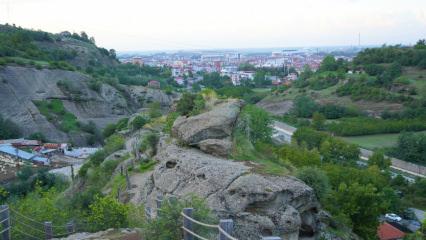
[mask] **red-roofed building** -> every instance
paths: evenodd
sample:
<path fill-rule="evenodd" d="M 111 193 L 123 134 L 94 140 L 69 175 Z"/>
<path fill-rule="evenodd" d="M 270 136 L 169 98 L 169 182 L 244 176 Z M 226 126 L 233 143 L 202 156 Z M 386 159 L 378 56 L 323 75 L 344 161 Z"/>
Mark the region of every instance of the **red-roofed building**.
<path fill-rule="evenodd" d="M 383 222 L 379 227 L 377 233 L 380 240 L 396 240 L 403 239 L 406 234 L 390 224 L 386 222 Z"/>

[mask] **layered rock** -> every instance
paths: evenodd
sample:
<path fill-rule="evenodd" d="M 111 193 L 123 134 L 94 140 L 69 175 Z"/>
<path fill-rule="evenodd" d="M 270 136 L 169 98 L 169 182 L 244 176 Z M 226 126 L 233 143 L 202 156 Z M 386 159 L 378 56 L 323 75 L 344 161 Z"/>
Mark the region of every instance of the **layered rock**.
<path fill-rule="evenodd" d="M 158 145 L 159 152 L 155 157 L 159 162 L 154 171 L 139 180 L 144 182 L 138 184 L 142 186 L 136 196 L 140 199 L 131 199 L 132 202 L 141 202 L 150 207 L 155 209 L 155 200 L 158 194 L 165 196 L 173 195 L 179 198 L 184 198 L 191 194 L 197 195 L 205 200 L 210 208 L 221 218 L 233 218 L 235 225 L 235 236 L 240 239 L 260 239 L 261 236 L 276 235 L 287 238 L 296 239 L 300 235 L 311 237 L 316 236 L 320 228 L 318 217 L 318 210 L 319 206 L 312 188 L 295 178 L 287 177 L 263 176 L 252 172 L 251 168 L 242 163 L 212 156 L 193 148 L 183 148 L 162 139 Z"/>

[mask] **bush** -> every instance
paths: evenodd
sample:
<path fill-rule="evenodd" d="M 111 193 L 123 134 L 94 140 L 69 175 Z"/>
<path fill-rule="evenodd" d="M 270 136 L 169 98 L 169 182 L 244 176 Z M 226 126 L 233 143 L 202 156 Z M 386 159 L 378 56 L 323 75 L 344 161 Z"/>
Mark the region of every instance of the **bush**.
<path fill-rule="evenodd" d="M 87 219 L 89 228 L 93 231 L 97 231 L 104 230 L 110 228 L 118 228 L 127 227 L 128 223 L 128 219 L 127 218 L 129 210 L 128 206 L 124 205 L 114 198 L 110 196 L 100 197 L 98 195 L 93 203 L 89 205 L 90 212 Z"/>
<path fill-rule="evenodd" d="M 115 133 L 116 129 L 116 124 L 109 124 L 104 128 L 103 132 L 103 136 L 106 138 L 110 136 Z"/>
<path fill-rule="evenodd" d="M 143 235 L 144 239 L 173 240 L 182 240 L 183 232 L 181 226 L 183 225 L 181 213 L 184 208 L 190 207 L 194 209 L 193 214 L 193 218 L 206 223 L 217 224 L 218 220 L 214 216 L 208 208 L 202 199 L 195 197 L 189 197 L 185 199 L 187 200 L 175 201 L 171 203 L 164 201 L 161 207 L 161 217 L 150 220 L 152 221 L 147 221 L 143 227 Z M 198 225 L 194 225 L 194 232 L 212 240 L 216 236 L 217 232 L 212 232 L 204 227 Z"/>
<path fill-rule="evenodd" d="M 39 132 L 35 132 L 28 136 L 28 139 L 33 140 L 37 140 L 42 142 L 46 142 L 48 141 L 46 137 L 45 137 L 43 133 Z"/>
<path fill-rule="evenodd" d="M 164 128 L 164 132 L 171 134 L 171 132 L 173 125 L 175 121 L 179 115 L 180 114 L 176 112 L 172 112 L 170 113 L 169 113 L 166 119 L 166 123 Z"/>
<path fill-rule="evenodd" d="M 153 156 L 155 155 L 157 151 L 157 147 L 156 147 L 159 140 L 159 138 L 158 134 L 154 133 L 150 133 L 146 135 L 142 141 L 140 146 L 140 150 L 143 152 L 147 152 L 149 150 L 151 151 L 150 155 Z"/>
<path fill-rule="evenodd" d="M 303 181 L 304 182 L 309 186 L 313 188 L 318 199 L 322 201 L 324 200 L 326 195 L 330 192 L 331 188 L 328 177 L 327 176 L 325 172 L 315 167 L 306 167 L 299 169 L 296 174 L 296 177 Z"/>
<path fill-rule="evenodd" d="M 293 165 L 297 167 L 310 166 L 319 166 L 321 163 L 320 155 L 319 155 L 318 151 L 314 150 L 309 150 L 301 147 L 289 145 L 285 145 L 278 149 L 277 154 L 281 161 L 290 161 Z"/>
<path fill-rule="evenodd" d="M 135 117 L 131 124 L 132 124 L 132 126 L 133 130 L 137 130 L 143 127 L 148 121 L 147 119 L 142 116 L 139 115 Z"/>
<path fill-rule="evenodd" d="M 8 119 L 4 119 L 0 113 L 0 139 L 6 139 L 17 138 L 21 136 L 21 132 L 17 124 Z"/>

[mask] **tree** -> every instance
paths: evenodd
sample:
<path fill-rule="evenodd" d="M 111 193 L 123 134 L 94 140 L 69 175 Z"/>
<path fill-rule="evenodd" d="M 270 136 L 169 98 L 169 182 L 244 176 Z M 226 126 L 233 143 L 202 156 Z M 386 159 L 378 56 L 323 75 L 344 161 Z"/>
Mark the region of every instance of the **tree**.
<path fill-rule="evenodd" d="M 309 186 L 313 188 L 318 199 L 320 200 L 324 200 L 326 196 L 330 191 L 331 189 L 328 178 L 324 171 L 321 170 L 315 167 L 305 167 L 297 171 L 296 177 L 304 182 Z"/>
<path fill-rule="evenodd" d="M 110 49 L 109 52 L 109 56 L 114 59 L 116 58 L 116 50 L 114 49 Z"/>
<path fill-rule="evenodd" d="M 376 165 L 380 169 L 384 170 L 388 170 L 391 164 L 391 160 L 389 158 L 385 158 L 383 151 L 375 151 L 371 157 L 369 159 L 368 164 L 369 166 Z"/>
<path fill-rule="evenodd" d="M 176 111 L 183 115 L 189 115 L 193 108 L 196 95 L 191 93 L 185 92 L 182 96 L 178 102 L 176 107 Z"/>
<path fill-rule="evenodd" d="M 312 122 L 312 126 L 317 130 L 323 130 L 325 127 L 325 120 L 326 120 L 324 115 L 318 112 L 315 112 L 313 115 Z"/>
<path fill-rule="evenodd" d="M 342 140 L 335 138 L 330 137 L 321 144 L 320 151 L 324 159 L 324 161 L 341 164 L 348 165 L 354 164 L 354 163 L 359 157 L 359 149 L 356 145 L 347 143 Z"/>
<path fill-rule="evenodd" d="M 337 64 L 334 56 L 330 55 L 327 55 L 322 61 L 320 66 L 319 71 L 323 72 L 326 71 L 336 71 L 338 68 L 338 64 Z"/>
<path fill-rule="evenodd" d="M 261 142 L 271 142 L 272 130 L 271 125 L 272 121 L 268 113 L 264 110 L 253 105 L 247 105 L 242 109 L 240 116 L 240 120 L 237 127 L 242 132 L 249 138 L 252 143 Z"/>
<path fill-rule="evenodd" d="M 343 214 L 345 216 L 353 223 L 353 231 L 365 239 L 373 238 L 376 234 L 378 224 L 377 217 L 388 207 L 384 201 L 383 196 L 372 184 L 362 185 L 356 182 L 350 184 L 342 183 L 339 186 L 336 190 L 331 192 L 327 201 L 327 209 L 330 209 L 332 214 L 337 215 Z"/>
<path fill-rule="evenodd" d="M 292 113 L 298 117 L 308 118 L 312 116 L 312 115 L 318 108 L 319 107 L 317 103 L 311 98 L 305 95 L 301 95 L 303 96 L 297 96 L 294 101 L 293 107 L 291 110 Z"/>
<path fill-rule="evenodd" d="M 398 139 L 397 147 L 392 151 L 395 156 L 404 160 L 421 163 L 426 163 L 426 133 L 402 133 Z"/>

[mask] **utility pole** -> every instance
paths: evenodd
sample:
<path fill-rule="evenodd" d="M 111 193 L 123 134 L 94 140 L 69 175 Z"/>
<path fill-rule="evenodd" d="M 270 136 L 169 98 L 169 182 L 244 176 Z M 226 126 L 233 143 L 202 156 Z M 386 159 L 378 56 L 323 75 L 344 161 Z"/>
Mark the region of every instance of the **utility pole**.
<path fill-rule="evenodd" d="M 359 32 L 358 37 L 358 46 L 360 49 L 361 45 L 361 35 Z"/>

